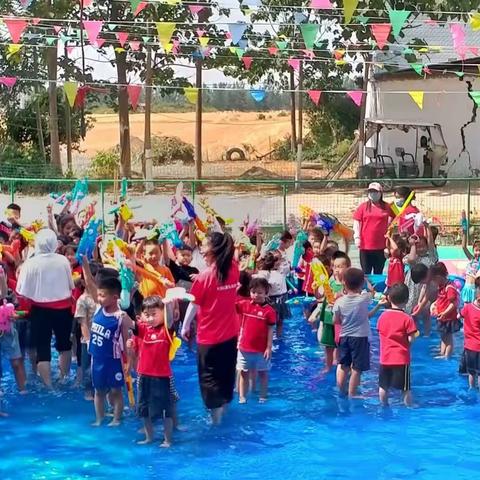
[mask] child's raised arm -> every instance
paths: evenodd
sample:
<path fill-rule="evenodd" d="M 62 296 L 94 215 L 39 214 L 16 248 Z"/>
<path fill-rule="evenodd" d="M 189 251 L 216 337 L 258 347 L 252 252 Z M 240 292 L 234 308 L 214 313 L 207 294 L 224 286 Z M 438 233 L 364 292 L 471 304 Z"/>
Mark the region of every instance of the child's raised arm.
<path fill-rule="evenodd" d="M 468 260 L 472 260 L 474 258 L 473 254 L 469 251 L 467 244 L 467 233 L 462 227 L 462 248 L 464 253 Z"/>
<path fill-rule="evenodd" d="M 91 271 L 88 259 L 86 255 L 83 255 L 82 268 L 84 276 L 86 290 L 93 299 L 95 303 L 98 303 L 97 287 Z"/>
<path fill-rule="evenodd" d="M 409 242 L 410 246 L 410 250 L 409 254 L 405 257 L 408 264 L 414 264 L 418 258 L 416 246 L 416 239 L 411 237 L 410 236 Z"/>

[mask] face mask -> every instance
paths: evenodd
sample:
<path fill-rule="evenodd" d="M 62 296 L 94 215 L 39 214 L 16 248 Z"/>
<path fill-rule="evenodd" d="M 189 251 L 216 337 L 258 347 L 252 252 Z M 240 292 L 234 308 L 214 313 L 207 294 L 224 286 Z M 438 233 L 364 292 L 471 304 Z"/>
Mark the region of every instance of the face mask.
<path fill-rule="evenodd" d="M 401 208 L 405 203 L 405 200 L 401 199 L 402 200 L 398 200 L 394 203 L 396 203 L 397 207 Z"/>
<path fill-rule="evenodd" d="M 373 202 L 375 203 L 379 201 L 381 198 L 381 193 L 379 192 L 370 192 L 368 195 L 369 199 Z"/>

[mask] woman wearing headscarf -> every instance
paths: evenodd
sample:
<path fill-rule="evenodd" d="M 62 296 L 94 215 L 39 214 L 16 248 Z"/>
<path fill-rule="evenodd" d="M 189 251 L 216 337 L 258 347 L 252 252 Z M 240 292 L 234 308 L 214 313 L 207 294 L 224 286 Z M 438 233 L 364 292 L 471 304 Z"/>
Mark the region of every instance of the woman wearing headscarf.
<path fill-rule="evenodd" d="M 31 315 L 33 340 L 37 351 L 38 372 L 47 387 L 52 387 L 51 374 L 51 343 L 52 333 L 55 333 L 55 347 L 59 353 L 60 372 L 63 379 L 69 374 L 71 359 L 71 346 L 70 337 L 73 319 L 72 308 L 72 291 L 74 287 L 70 265 L 66 257 L 56 253 L 58 244 L 55 232 L 49 229 L 44 229 L 39 231 L 35 239 L 35 254 L 25 262 L 21 269 L 17 286 L 18 294 L 29 299 L 32 303 Z"/>
<path fill-rule="evenodd" d="M 235 305 L 239 278 L 239 269 L 237 264 L 234 260 L 234 243 L 232 237 L 227 233 L 213 232 L 205 239 L 202 245 L 202 253 L 208 268 L 195 278 L 190 292 L 195 298 L 188 308 L 182 328 L 182 336 L 188 340 L 191 322 L 196 314 L 197 325 L 198 367 L 199 382 L 203 400 L 207 408 L 211 411 L 213 424 L 220 424 L 226 406 L 233 398 L 236 371 L 237 341 L 239 326 Z"/>

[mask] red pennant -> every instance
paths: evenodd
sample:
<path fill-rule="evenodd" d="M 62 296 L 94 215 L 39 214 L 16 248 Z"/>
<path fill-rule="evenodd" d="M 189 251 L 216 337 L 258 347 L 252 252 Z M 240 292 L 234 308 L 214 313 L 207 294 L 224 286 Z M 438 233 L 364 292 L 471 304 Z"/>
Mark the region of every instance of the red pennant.
<path fill-rule="evenodd" d="M 98 21 L 93 20 L 89 21 L 83 21 L 83 25 L 87 33 L 87 34 L 90 44 L 95 44 L 97 40 L 99 34 L 103 26 L 103 21 Z"/>
<path fill-rule="evenodd" d="M 75 49 L 77 47 L 73 46 L 67 46 L 66 48 L 68 56 L 69 55 L 71 55 Z"/>
<path fill-rule="evenodd" d="M 277 53 L 279 49 L 277 47 L 273 46 L 271 47 L 269 47 L 268 50 L 269 54 L 273 56 Z"/>
<path fill-rule="evenodd" d="M 322 91 L 318 90 L 309 90 L 308 93 L 309 96 L 312 101 L 315 105 L 318 105 L 320 100 Z"/>
<path fill-rule="evenodd" d="M 53 28 L 56 34 L 58 34 L 62 28 L 62 26 L 56 26 L 58 25 L 54 26 L 53 27 Z"/>
<path fill-rule="evenodd" d="M 189 8 L 192 14 L 197 14 L 206 7 L 199 5 L 188 5 Z"/>
<path fill-rule="evenodd" d="M 116 34 L 117 38 L 122 48 L 123 47 L 124 47 L 126 41 L 127 41 L 129 34 L 130 33 L 124 32 L 119 32 L 117 33 Z"/>
<path fill-rule="evenodd" d="M 78 88 L 77 93 L 75 100 L 74 108 L 81 108 L 85 103 L 86 95 L 90 88 L 89 86 L 82 86 Z"/>
<path fill-rule="evenodd" d="M 93 2 L 93 0 L 81 0 L 84 8 L 88 8 Z"/>
<path fill-rule="evenodd" d="M 133 110 L 136 110 L 140 97 L 142 90 L 142 86 L 140 85 L 127 85 L 127 90 L 130 102 L 131 105 Z"/>
<path fill-rule="evenodd" d="M 242 59 L 245 67 L 248 71 L 250 69 L 253 59 L 252 57 L 247 57 L 243 56 Z"/>
<path fill-rule="evenodd" d="M 40 18 L 33 18 L 32 21 L 32 23 L 34 26 L 39 24 L 41 20 Z"/>
<path fill-rule="evenodd" d="M 15 85 L 17 81 L 17 77 L 8 77 L 2 76 L 4 77 L 0 77 L 0 84 L 2 84 L 6 86 L 7 88 L 12 89 L 14 85 Z"/>
<path fill-rule="evenodd" d="M 22 35 L 28 24 L 25 20 L 16 18 L 14 19 L 5 19 L 3 20 L 10 34 L 13 43 L 16 44 L 20 43 L 20 39 Z"/>
<path fill-rule="evenodd" d="M 129 42 L 130 47 L 132 51 L 138 51 L 140 48 L 141 41 L 135 41 L 133 40 Z"/>
<path fill-rule="evenodd" d="M 392 27 L 390 23 L 377 23 L 370 26 L 373 36 L 374 36 L 379 49 L 383 49 L 386 44 L 391 31 Z"/>
<path fill-rule="evenodd" d="M 98 48 L 100 48 L 105 44 L 106 40 L 106 39 L 98 37 L 96 40 L 96 44 Z"/>
<path fill-rule="evenodd" d="M 140 2 L 136 9 L 134 13 L 134 17 L 136 17 L 148 4 L 148 2 Z"/>
<path fill-rule="evenodd" d="M 300 66 L 300 59 L 289 59 L 288 62 L 289 66 L 290 66 L 296 71 L 298 71 Z"/>

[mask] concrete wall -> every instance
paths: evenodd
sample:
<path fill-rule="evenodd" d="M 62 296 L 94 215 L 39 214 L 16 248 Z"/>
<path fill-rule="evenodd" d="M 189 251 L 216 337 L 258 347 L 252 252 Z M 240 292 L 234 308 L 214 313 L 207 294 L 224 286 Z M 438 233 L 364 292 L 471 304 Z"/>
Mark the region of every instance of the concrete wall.
<path fill-rule="evenodd" d="M 468 157 L 465 153 L 461 154 L 462 148 L 461 127 L 472 119 L 473 101 L 468 95 L 466 80 L 471 81 L 473 85 L 473 90 L 480 90 L 480 79 L 465 76 L 463 80 L 459 80 L 455 74 L 450 73 L 440 76 L 421 78 L 387 79 L 374 81 L 369 87 L 366 116 L 372 118 L 395 120 L 440 123 L 449 152 L 449 176 L 471 176 Z M 389 155 L 398 160 L 395 154 L 395 147 L 404 147 L 405 151 L 414 154 L 416 137 L 414 132 L 404 133 L 398 130 L 388 131 L 384 129 L 381 133 L 378 152 Z M 480 169 L 480 110 L 479 108 L 477 121 L 469 125 L 465 130 L 466 148 L 470 154 L 472 167 Z M 407 92 L 416 90 L 425 92 L 423 110 L 419 109 Z M 417 159 L 421 166 L 423 155 L 422 150 L 419 148 Z M 388 92 L 403 92 L 401 93 L 386 93 Z"/>

